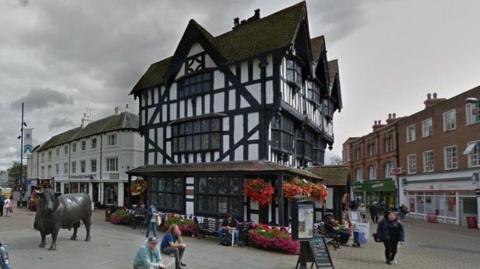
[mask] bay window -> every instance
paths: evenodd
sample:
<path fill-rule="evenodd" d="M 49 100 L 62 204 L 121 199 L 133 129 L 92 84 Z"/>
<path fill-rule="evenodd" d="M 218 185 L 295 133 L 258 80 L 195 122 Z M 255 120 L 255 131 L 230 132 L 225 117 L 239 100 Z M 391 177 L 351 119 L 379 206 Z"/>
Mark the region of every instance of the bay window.
<path fill-rule="evenodd" d="M 187 152 L 196 152 L 203 151 L 220 150 L 221 145 L 220 143 L 221 121 L 219 117 L 202 119 L 183 122 L 172 125 L 172 152 L 176 153 Z"/>
<path fill-rule="evenodd" d="M 289 153 L 293 153 L 293 145 L 295 133 L 294 132 L 294 122 L 288 118 L 276 115 L 272 120 L 271 130 L 272 132 L 272 138 L 271 145 L 272 143 L 272 148 Z"/>
<path fill-rule="evenodd" d="M 150 178 L 150 203 L 155 204 L 159 210 L 171 212 L 184 213 L 185 209 L 185 204 L 184 200 L 185 192 L 185 182 L 184 178 L 175 178 L 163 177 L 159 178 L 153 177 L 155 178 Z"/>
<path fill-rule="evenodd" d="M 286 78 L 287 82 L 294 85 L 298 88 L 302 88 L 302 75 L 301 68 L 300 64 L 296 61 L 292 59 L 287 59 L 286 62 Z"/>
<path fill-rule="evenodd" d="M 243 219 L 244 210 L 243 179 L 239 177 L 200 177 L 195 179 L 195 214 L 208 216 L 223 217 L 229 213 L 240 219 Z"/>

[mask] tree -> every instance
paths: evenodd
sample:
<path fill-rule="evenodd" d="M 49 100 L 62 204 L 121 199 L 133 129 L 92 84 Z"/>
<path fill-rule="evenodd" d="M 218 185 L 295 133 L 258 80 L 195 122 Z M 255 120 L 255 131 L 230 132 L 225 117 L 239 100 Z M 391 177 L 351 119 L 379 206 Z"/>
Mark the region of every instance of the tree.
<path fill-rule="evenodd" d="M 15 182 L 20 179 L 22 174 L 21 171 L 21 165 L 19 162 L 13 161 L 11 167 L 7 169 L 9 181 Z M 24 164 L 24 168 L 25 170 L 25 166 Z"/>
<path fill-rule="evenodd" d="M 330 165 L 342 165 L 343 163 L 343 162 L 342 158 L 338 155 L 333 155 L 335 156 L 331 156 L 329 162 Z"/>

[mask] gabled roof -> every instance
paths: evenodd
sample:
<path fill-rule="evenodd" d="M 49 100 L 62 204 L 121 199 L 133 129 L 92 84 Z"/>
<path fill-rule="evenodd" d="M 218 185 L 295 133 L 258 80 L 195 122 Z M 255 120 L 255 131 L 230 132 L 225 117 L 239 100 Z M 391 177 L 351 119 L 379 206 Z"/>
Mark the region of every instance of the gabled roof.
<path fill-rule="evenodd" d="M 42 151 L 73 141 L 99 134 L 115 131 L 122 130 L 138 130 L 139 122 L 138 115 L 127 112 L 123 112 L 117 115 L 113 115 L 90 123 L 83 128 L 79 127 L 75 128 L 54 136 L 47 141 L 39 147 L 36 151 Z"/>
<path fill-rule="evenodd" d="M 215 37 L 195 21 L 191 20 L 187 29 L 193 25 L 195 29 L 200 31 L 205 38 L 220 55 L 229 62 L 233 62 L 245 59 L 263 53 L 286 47 L 293 42 L 300 24 L 306 16 L 306 5 L 304 1 L 284 9 L 265 17 L 241 24 L 230 31 Z M 131 95 L 145 89 L 157 86 L 164 83 L 164 77 L 171 63 L 172 56 L 151 65 L 134 87 L 131 92 Z"/>
<path fill-rule="evenodd" d="M 343 104 L 341 92 L 340 82 L 339 75 L 338 61 L 336 58 L 335 60 L 329 61 L 328 64 L 329 79 L 331 86 L 330 86 L 332 90 L 331 95 L 333 97 L 335 109 L 338 109 L 339 111 L 343 108 Z"/>
<path fill-rule="evenodd" d="M 312 53 L 312 57 L 314 60 L 318 60 L 320 56 L 321 52 L 325 50 L 325 39 L 323 35 L 321 36 L 320 36 L 313 38 L 310 40 Z"/>
<path fill-rule="evenodd" d="M 348 166 L 340 165 L 333 165 L 329 166 L 323 166 L 311 167 L 307 170 L 315 174 L 323 179 L 322 183 L 328 186 L 343 186 L 347 185 L 350 178 L 350 171 Z"/>

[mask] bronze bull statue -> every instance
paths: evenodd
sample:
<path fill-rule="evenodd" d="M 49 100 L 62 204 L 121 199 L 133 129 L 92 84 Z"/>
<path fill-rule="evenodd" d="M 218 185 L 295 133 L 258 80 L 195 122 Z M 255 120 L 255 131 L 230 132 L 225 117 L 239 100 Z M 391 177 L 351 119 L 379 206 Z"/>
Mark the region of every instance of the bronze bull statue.
<path fill-rule="evenodd" d="M 50 234 L 52 235 L 52 241 L 49 250 L 55 250 L 57 237 L 60 228 L 69 229 L 73 228 L 74 230 L 70 240 L 76 240 L 77 236 L 77 231 L 80 226 L 80 220 L 84 223 L 86 230 L 86 241 L 90 241 L 90 232 L 92 209 L 91 200 L 88 194 L 84 194 L 80 193 L 76 194 L 69 194 L 63 195 L 55 193 L 52 189 L 48 188 L 40 192 L 36 192 L 39 198 L 37 212 L 35 216 L 34 228 L 40 232 L 41 236 L 41 242 L 39 246 L 41 248 L 45 247 L 46 243 L 46 236 Z"/>

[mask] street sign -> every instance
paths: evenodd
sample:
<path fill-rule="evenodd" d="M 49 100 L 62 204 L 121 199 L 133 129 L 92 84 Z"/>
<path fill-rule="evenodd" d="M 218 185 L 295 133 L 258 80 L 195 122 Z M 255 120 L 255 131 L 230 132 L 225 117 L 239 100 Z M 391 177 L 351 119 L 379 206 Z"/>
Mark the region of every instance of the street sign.
<path fill-rule="evenodd" d="M 403 168 L 401 167 L 396 167 L 391 169 L 391 174 L 396 175 L 400 175 L 404 173 L 405 172 Z"/>

